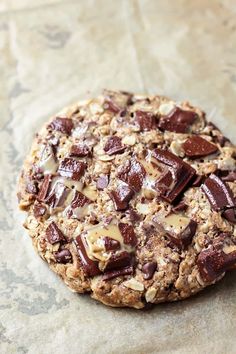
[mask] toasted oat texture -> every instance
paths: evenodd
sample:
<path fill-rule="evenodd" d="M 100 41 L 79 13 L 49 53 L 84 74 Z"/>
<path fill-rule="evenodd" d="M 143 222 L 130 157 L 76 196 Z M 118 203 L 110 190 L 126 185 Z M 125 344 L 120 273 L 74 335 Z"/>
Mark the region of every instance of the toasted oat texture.
<path fill-rule="evenodd" d="M 206 121 L 204 112 L 186 102 L 178 103 L 162 96 L 143 96 L 122 92 L 105 91 L 100 97 L 76 104 L 53 116 L 36 136 L 30 153 L 26 160 L 20 177 L 18 193 L 19 207 L 27 212 L 27 217 L 24 225 L 31 237 L 38 253 L 72 290 L 81 293 L 88 292 L 94 298 L 109 306 L 143 308 L 148 304 L 184 299 L 221 279 L 226 271 L 236 266 L 236 149 L 214 124 Z"/>

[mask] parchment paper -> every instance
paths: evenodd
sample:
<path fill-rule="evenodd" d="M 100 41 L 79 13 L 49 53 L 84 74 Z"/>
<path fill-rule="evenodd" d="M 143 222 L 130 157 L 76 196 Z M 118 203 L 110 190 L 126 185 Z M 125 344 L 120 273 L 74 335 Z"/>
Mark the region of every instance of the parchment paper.
<path fill-rule="evenodd" d="M 198 0 L 149 0 L 123 0 L 72 1 L 46 0 L 0 0 L 0 7 L 0 87 L 1 126 L 0 137 L 0 219 L 1 237 L 0 241 L 1 285 L 0 311 L 1 353 L 59 354 L 90 353 L 202 353 L 236 353 L 235 333 L 236 329 L 236 273 L 231 273 L 222 282 L 187 301 L 157 306 L 151 311 L 147 312 L 108 308 L 92 300 L 87 296 L 79 296 L 69 291 L 34 252 L 30 239 L 21 226 L 25 216 L 16 209 L 15 184 L 23 159 L 30 147 L 33 135 L 48 117 L 64 106 L 89 95 L 96 95 L 103 88 L 120 89 L 143 93 L 158 93 L 168 95 L 177 100 L 187 99 L 205 109 L 212 119 L 235 143 L 236 125 L 235 109 L 236 91 L 236 1 Z"/>

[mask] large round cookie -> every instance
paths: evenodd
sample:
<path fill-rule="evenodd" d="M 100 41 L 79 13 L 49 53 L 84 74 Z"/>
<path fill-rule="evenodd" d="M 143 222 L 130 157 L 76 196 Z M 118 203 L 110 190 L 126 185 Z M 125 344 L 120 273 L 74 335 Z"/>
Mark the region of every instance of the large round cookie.
<path fill-rule="evenodd" d="M 26 161 L 20 178 L 18 195 L 20 208 L 27 211 L 27 218 L 24 225 L 32 238 L 34 246 L 40 255 L 71 289 L 77 292 L 88 292 L 94 298 L 108 305 L 141 308 L 148 304 L 184 299 L 222 278 L 227 270 L 232 269 L 236 264 L 236 149 L 213 123 L 207 123 L 203 112 L 187 103 L 176 103 L 164 97 L 133 95 L 129 93 L 105 91 L 101 97 L 76 104 L 53 117 L 36 136 L 31 152 Z"/>

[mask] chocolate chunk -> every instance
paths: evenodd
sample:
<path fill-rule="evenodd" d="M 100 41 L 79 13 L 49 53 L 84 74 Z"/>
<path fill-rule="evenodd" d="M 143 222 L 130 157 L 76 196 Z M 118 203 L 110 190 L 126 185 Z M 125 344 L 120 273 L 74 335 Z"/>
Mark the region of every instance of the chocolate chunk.
<path fill-rule="evenodd" d="M 52 208 L 59 207 L 63 206 L 66 199 L 70 191 L 63 183 L 59 182 L 57 182 L 49 193 L 47 197 L 44 202 L 52 207 Z"/>
<path fill-rule="evenodd" d="M 157 268 L 157 262 L 153 261 L 155 262 L 149 262 L 143 265 L 142 270 L 142 271 L 144 274 L 143 273 L 143 277 L 146 281 L 147 280 L 153 279 L 152 278 Z"/>
<path fill-rule="evenodd" d="M 221 177 L 224 182 L 232 182 L 236 181 L 236 171 L 227 171 L 227 173 Z"/>
<path fill-rule="evenodd" d="M 153 129 L 155 129 L 157 125 L 156 122 L 156 117 L 153 113 L 144 111 L 136 111 L 135 114 L 135 119 L 138 124 L 141 131 L 147 131 Z"/>
<path fill-rule="evenodd" d="M 202 185 L 202 189 L 209 201 L 213 210 L 216 211 L 222 211 L 222 216 L 224 216 L 227 220 L 231 222 L 236 223 L 236 216 L 235 209 L 236 211 L 236 206 L 233 193 L 229 186 L 219 177 L 213 174 L 206 179 L 204 184 Z M 232 210 L 228 212 L 226 209 Z"/>
<path fill-rule="evenodd" d="M 192 187 L 200 187 L 204 179 L 204 176 L 202 175 L 196 175 L 195 179 L 192 181 Z"/>
<path fill-rule="evenodd" d="M 86 197 L 85 195 L 78 191 L 77 192 L 76 190 L 75 195 L 71 203 L 71 206 L 72 208 L 83 207 L 87 204 L 91 203 L 91 200 Z"/>
<path fill-rule="evenodd" d="M 36 195 L 38 192 L 38 184 L 37 182 L 32 180 L 28 180 L 26 184 L 26 188 L 25 188 L 28 193 Z"/>
<path fill-rule="evenodd" d="M 125 148 L 122 144 L 121 139 L 120 137 L 116 136 L 113 136 L 109 137 L 104 147 L 104 151 L 109 155 L 119 154 L 124 152 Z"/>
<path fill-rule="evenodd" d="M 41 201 L 45 201 L 47 195 L 51 184 L 52 179 L 52 175 L 46 175 L 45 174 L 44 179 L 39 189 L 39 194 L 38 192 L 37 200 Z"/>
<path fill-rule="evenodd" d="M 178 204 L 172 207 L 172 211 L 175 213 L 182 211 L 186 211 L 186 210 L 188 207 L 185 203 L 184 201 L 180 201 Z"/>
<path fill-rule="evenodd" d="M 78 218 L 78 220 L 80 216 L 80 212 L 78 213 L 76 212 L 76 208 L 82 208 L 86 205 L 91 203 L 91 200 L 86 197 L 85 195 L 78 191 L 75 191 L 75 194 L 73 199 L 70 205 L 66 210 L 66 214 L 68 218 Z M 92 218 L 92 215 L 91 216 Z"/>
<path fill-rule="evenodd" d="M 86 144 L 74 144 L 76 145 L 72 145 L 70 152 L 70 157 L 83 157 L 90 156 L 91 154 L 91 152 L 89 148 Z"/>
<path fill-rule="evenodd" d="M 121 111 L 121 107 L 120 107 L 114 102 L 110 100 L 106 100 L 103 105 L 103 107 L 104 109 L 109 111 L 115 114 L 119 113 Z"/>
<path fill-rule="evenodd" d="M 217 146 L 211 143 L 199 136 L 195 135 L 188 138 L 182 145 L 182 147 L 186 155 L 187 156 L 193 159 L 198 158 L 204 157 L 217 152 L 218 150 Z"/>
<path fill-rule="evenodd" d="M 128 216 L 131 222 L 134 223 L 139 222 L 141 220 L 141 216 L 134 210 L 135 209 L 129 208 L 130 209 L 126 211 L 126 213 Z"/>
<path fill-rule="evenodd" d="M 123 223 L 119 223 L 119 225 L 118 226 L 124 240 L 124 244 L 126 244 L 130 245 L 134 247 L 137 245 L 137 238 L 134 231 L 133 226 L 128 224 Z"/>
<path fill-rule="evenodd" d="M 99 177 L 97 181 L 96 186 L 98 190 L 104 190 L 106 187 L 107 189 L 107 187 L 109 183 L 109 176 L 107 175 L 103 175 Z"/>
<path fill-rule="evenodd" d="M 155 186 L 157 190 L 160 194 L 160 197 L 169 202 L 169 203 L 173 203 L 181 194 L 186 188 L 196 173 L 195 169 L 178 157 L 169 151 L 159 149 L 155 149 L 152 156 L 157 160 L 158 164 L 161 164 L 162 171 L 161 176 L 156 182 Z"/>
<path fill-rule="evenodd" d="M 73 179 L 74 180 L 79 180 L 85 171 L 86 165 L 84 162 L 71 158 L 64 158 L 66 159 L 62 160 L 59 166 L 58 171 L 59 174 L 64 177 Z"/>
<path fill-rule="evenodd" d="M 48 127 L 51 129 L 58 131 L 64 134 L 70 135 L 73 128 L 73 123 L 72 119 L 66 118 L 56 117 L 49 125 Z"/>
<path fill-rule="evenodd" d="M 127 266 L 130 266 L 132 261 L 132 257 L 131 254 L 125 251 L 122 251 L 124 252 L 111 254 L 111 257 L 109 258 L 105 268 L 104 272 L 117 269 L 119 268 L 123 268 Z"/>
<path fill-rule="evenodd" d="M 60 263 L 65 264 L 71 262 L 72 262 L 72 257 L 71 252 L 67 249 L 62 249 L 64 250 L 59 250 L 59 251 L 54 253 L 54 257 L 55 257 L 57 263 Z"/>
<path fill-rule="evenodd" d="M 134 194 L 133 190 L 127 185 L 119 185 L 115 191 L 111 191 L 109 194 L 114 204 L 115 209 L 118 211 L 124 210 L 128 208 L 129 201 L 131 200 Z"/>
<path fill-rule="evenodd" d="M 144 178 L 145 178 L 146 174 L 146 172 L 143 166 L 134 158 L 132 158 L 124 165 L 119 169 L 118 174 L 118 178 L 127 183 L 135 192 L 139 192 L 142 186 Z"/>
<path fill-rule="evenodd" d="M 46 206 L 41 203 L 38 203 L 36 202 L 33 207 L 33 211 L 34 215 L 36 218 L 40 218 L 41 216 L 45 215 L 47 209 Z"/>
<path fill-rule="evenodd" d="M 191 243 L 192 239 L 196 232 L 197 227 L 197 223 L 193 220 L 191 219 L 187 227 L 179 234 L 170 233 L 169 235 L 173 243 L 177 245 L 179 247 L 185 247 L 187 246 Z"/>
<path fill-rule="evenodd" d="M 46 231 L 46 237 L 48 241 L 50 244 L 54 244 L 58 242 L 65 242 L 66 240 L 65 236 L 55 223 L 56 222 L 51 222 L 47 228 Z"/>
<path fill-rule="evenodd" d="M 127 267 L 115 270 L 110 271 L 105 273 L 102 278 L 104 280 L 109 280 L 119 276 L 129 275 L 133 274 L 133 268 L 134 267 L 130 266 L 128 267 Z"/>
<path fill-rule="evenodd" d="M 107 236 L 103 238 L 104 242 L 105 249 L 106 251 L 119 250 L 121 246 L 119 241 L 116 240 L 110 237 L 107 237 Z"/>
<path fill-rule="evenodd" d="M 98 267 L 98 262 L 96 262 L 90 259 L 87 254 L 82 238 L 84 236 L 77 236 L 75 240 L 74 241 L 77 251 L 79 257 L 82 265 L 82 267 L 86 276 L 91 276 L 89 277 L 95 276 L 99 274 L 101 274 L 101 272 Z"/>
<path fill-rule="evenodd" d="M 165 131 L 165 130 L 178 133 L 187 133 L 189 129 L 189 128 L 194 122 L 197 116 L 195 112 L 183 110 L 178 107 L 175 107 L 168 115 L 161 117 L 158 124 L 158 128 Z"/>
<path fill-rule="evenodd" d="M 227 234 L 223 234 L 213 240 L 213 244 L 209 246 L 206 250 L 201 251 L 197 259 L 197 265 L 202 279 L 206 282 L 213 282 L 226 271 L 230 269 L 231 267 L 236 265 L 236 246 L 228 236 L 227 238 Z"/>

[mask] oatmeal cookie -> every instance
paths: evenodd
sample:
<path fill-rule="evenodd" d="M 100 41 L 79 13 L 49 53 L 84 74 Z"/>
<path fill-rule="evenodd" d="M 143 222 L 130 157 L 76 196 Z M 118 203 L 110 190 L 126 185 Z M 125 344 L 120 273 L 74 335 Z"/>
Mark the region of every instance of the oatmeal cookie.
<path fill-rule="evenodd" d="M 236 265 L 236 148 L 213 123 L 207 122 L 204 112 L 186 102 L 177 103 L 163 96 L 142 96 L 124 92 L 106 91 L 100 97 L 75 104 L 50 119 L 36 136 L 30 153 L 26 160 L 20 177 L 18 193 L 19 207 L 27 212 L 27 217 L 24 225 L 28 232 L 38 253 L 72 290 L 81 293 L 88 292 L 94 298 L 109 306 L 142 308 L 149 304 L 184 299 L 221 279 L 225 273 Z"/>

